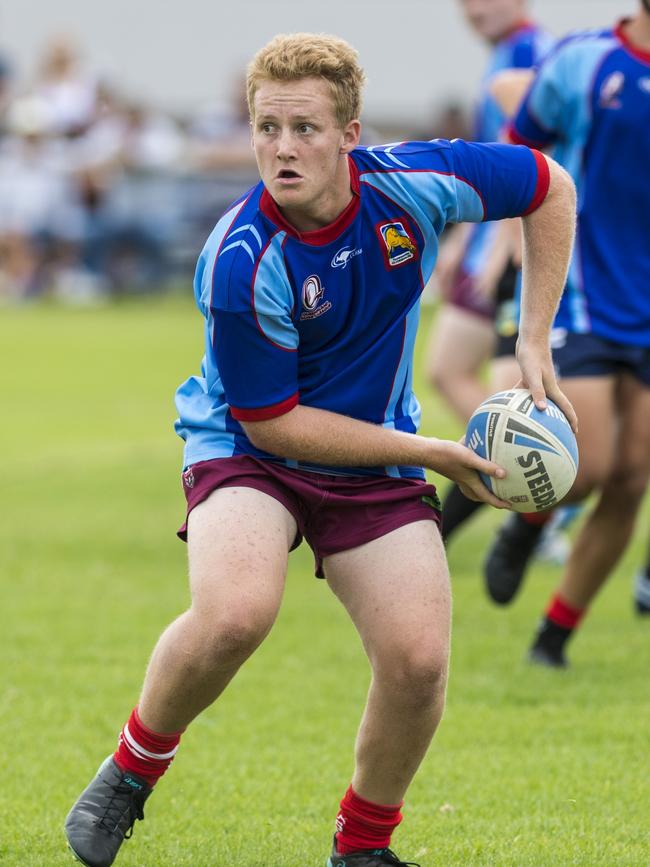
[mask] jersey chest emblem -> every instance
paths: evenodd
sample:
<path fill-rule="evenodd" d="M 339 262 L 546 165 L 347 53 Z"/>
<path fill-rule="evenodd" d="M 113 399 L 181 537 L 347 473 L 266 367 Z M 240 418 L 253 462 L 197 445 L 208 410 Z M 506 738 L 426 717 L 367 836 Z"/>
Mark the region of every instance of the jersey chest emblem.
<path fill-rule="evenodd" d="M 303 309 L 300 318 L 302 320 L 306 320 L 313 319 L 327 312 L 332 306 L 330 301 L 325 301 L 321 304 L 325 292 L 325 288 L 322 283 L 318 275 L 311 275 L 305 279 L 302 288 L 302 305 Z"/>
<path fill-rule="evenodd" d="M 418 253 L 417 243 L 406 221 L 402 220 L 377 224 L 376 228 L 386 265 L 390 269 L 404 264 L 417 257 Z"/>
<path fill-rule="evenodd" d="M 608 76 L 601 85 L 599 96 L 599 104 L 601 108 L 608 109 L 620 109 L 622 106 L 621 97 L 625 82 L 625 77 L 623 73 L 619 71 L 615 71 Z"/>

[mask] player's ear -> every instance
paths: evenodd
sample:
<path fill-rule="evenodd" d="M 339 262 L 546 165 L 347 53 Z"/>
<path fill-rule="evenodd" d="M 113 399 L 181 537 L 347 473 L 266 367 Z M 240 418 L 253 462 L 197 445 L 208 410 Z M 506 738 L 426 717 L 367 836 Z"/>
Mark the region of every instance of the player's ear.
<path fill-rule="evenodd" d="M 343 130 L 343 142 L 340 149 L 340 153 L 344 154 L 350 152 L 359 145 L 361 133 L 361 122 L 357 119 L 353 119 L 347 124 Z"/>

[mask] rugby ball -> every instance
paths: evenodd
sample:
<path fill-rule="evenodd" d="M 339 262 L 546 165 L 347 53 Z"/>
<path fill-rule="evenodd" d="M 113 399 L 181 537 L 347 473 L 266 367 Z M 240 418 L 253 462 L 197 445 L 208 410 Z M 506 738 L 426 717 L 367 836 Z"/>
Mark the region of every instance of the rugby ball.
<path fill-rule="evenodd" d="M 514 389 L 494 394 L 485 400 L 475 411 L 469 421 L 464 444 L 481 457 L 494 462 L 505 469 L 507 474 L 503 480 L 480 474 L 483 482 L 497 497 L 510 502 L 515 512 L 539 512 L 552 508 L 566 496 L 576 477 L 578 466 L 578 450 L 575 436 L 565 416 L 556 404 L 547 398 L 547 410 L 541 411 L 535 406 L 531 393 L 525 389 Z"/>

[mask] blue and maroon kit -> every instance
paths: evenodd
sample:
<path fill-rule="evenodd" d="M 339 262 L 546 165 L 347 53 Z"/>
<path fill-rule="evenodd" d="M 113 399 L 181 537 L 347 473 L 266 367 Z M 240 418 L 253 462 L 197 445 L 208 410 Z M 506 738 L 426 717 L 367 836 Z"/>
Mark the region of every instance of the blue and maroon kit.
<path fill-rule="evenodd" d="M 416 433 L 421 411 L 412 389 L 413 349 L 418 322 L 420 295 L 435 266 L 439 236 L 448 222 L 479 222 L 526 215 L 544 200 L 550 179 L 544 156 L 525 147 L 437 140 L 357 149 L 348 157 L 353 195 L 350 203 L 333 224 L 317 231 L 300 234 L 285 220 L 261 182 L 234 204 L 217 224 L 200 255 L 195 277 L 195 298 L 205 320 L 205 351 L 201 375 L 190 378 L 177 389 L 177 432 L 185 441 L 184 465 L 243 455 L 302 471 L 369 478 L 424 479 L 421 466 L 335 467 L 294 462 L 260 451 L 249 440 L 240 422 L 271 419 L 289 411 L 298 404 L 323 409 L 400 431 Z"/>
<path fill-rule="evenodd" d="M 493 142 L 499 140 L 507 119 L 489 91 L 490 80 L 498 73 L 508 69 L 526 69 L 536 66 L 550 50 L 554 42 L 553 37 L 544 29 L 533 23 L 525 21 L 518 24 L 494 46 L 487 66 L 481 80 L 480 93 L 474 117 L 474 139 L 483 142 Z M 489 319 L 494 315 L 494 300 L 482 297 L 474 288 L 474 280 L 484 270 L 494 239 L 496 226 L 488 224 L 478 224 L 473 229 L 469 237 L 461 265 L 453 286 L 450 302 L 468 311 Z"/>
<path fill-rule="evenodd" d="M 567 283 L 555 323 L 558 358 L 562 357 L 564 335 L 583 335 L 576 343 L 595 374 L 603 363 L 596 358 L 609 346 L 623 367 L 620 356 L 626 346 L 635 356 L 630 365 L 646 367 L 641 377 L 650 383 L 650 242 L 647 219 L 650 212 L 650 53 L 639 50 L 626 38 L 623 22 L 613 29 L 576 32 L 562 41 L 543 63 L 510 129 L 512 140 L 536 147 L 552 146 L 552 156 L 570 172 L 578 189 L 578 226 L 576 244 Z"/>

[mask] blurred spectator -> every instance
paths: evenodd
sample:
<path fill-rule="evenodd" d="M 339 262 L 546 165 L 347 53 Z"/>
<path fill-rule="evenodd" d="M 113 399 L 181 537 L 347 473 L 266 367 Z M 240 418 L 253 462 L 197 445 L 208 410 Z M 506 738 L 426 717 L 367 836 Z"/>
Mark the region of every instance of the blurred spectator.
<path fill-rule="evenodd" d="M 189 131 L 191 150 L 191 158 L 197 169 L 210 171 L 235 168 L 256 171 L 256 164 L 251 142 L 251 130 L 247 104 L 245 78 L 241 77 L 233 82 L 229 103 L 225 105 L 211 105 L 203 107 L 189 125 Z"/>
<path fill-rule="evenodd" d="M 9 61 L 4 55 L 0 53 L 0 137 L 6 130 L 6 113 L 10 102 L 12 82 L 12 70 Z"/>
<path fill-rule="evenodd" d="M 185 250 L 179 252 L 183 258 L 195 257 L 201 249 L 196 239 L 206 237 L 228 205 L 246 189 L 254 185 L 259 177 L 251 142 L 251 133 L 244 76 L 233 80 L 227 104 L 215 103 L 204 106 L 187 123 L 188 145 L 188 171 L 183 186 L 185 209 Z"/>
<path fill-rule="evenodd" d="M 144 291 L 159 288 L 167 279 L 167 249 L 179 220 L 176 181 L 185 155 L 185 141 L 178 126 L 170 119 L 138 103 L 121 102 L 113 92 L 103 89 L 100 117 L 76 145 L 79 180 L 86 208 L 86 242 L 84 248 L 84 262 L 93 273 L 108 280 L 113 291 L 125 291 L 128 287 Z"/>
<path fill-rule="evenodd" d="M 8 132 L 0 149 L 0 296 L 22 298 L 40 294 L 44 289 L 53 268 L 59 273 L 72 267 L 78 259 L 83 230 L 83 215 L 76 196 L 76 189 L 67 159 L 65 143 L 50 136 L 50 116 L 47 105 L 38 97 L 32 96 L 15 101 L 10 108 L 8 118 Z"/>
<path fill-rule="evenodd" d="M 97 78 L 83 66 L 78 49 L 67 35 L 51 39 L 45 49 L 40 71 L 32 92 L 42 99 L 47 106 L 50 116 L 50 128 L 56 134 L 69 134 L 87 127 L 94 119 L 97 99 Z"/>

